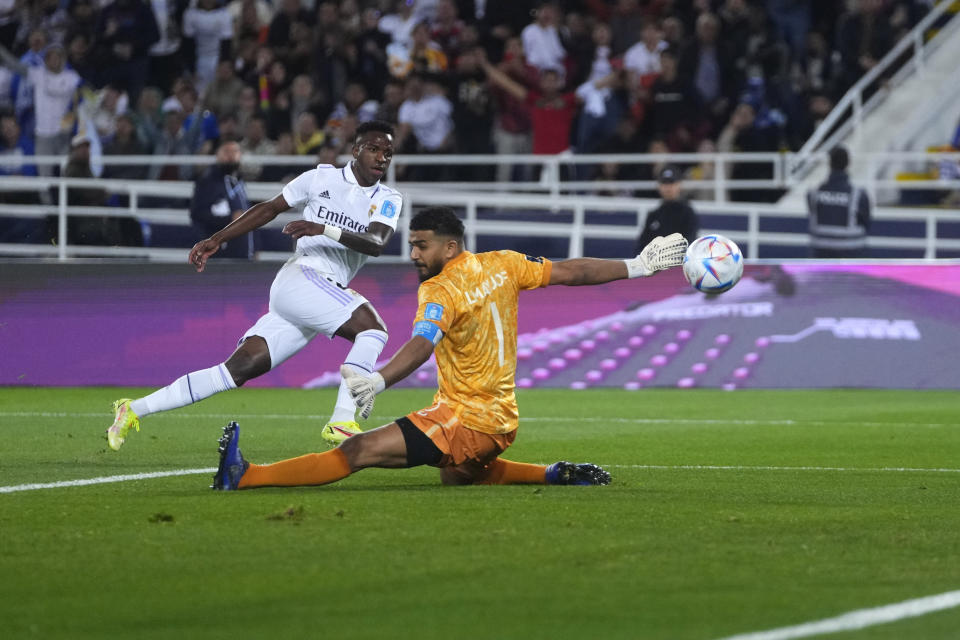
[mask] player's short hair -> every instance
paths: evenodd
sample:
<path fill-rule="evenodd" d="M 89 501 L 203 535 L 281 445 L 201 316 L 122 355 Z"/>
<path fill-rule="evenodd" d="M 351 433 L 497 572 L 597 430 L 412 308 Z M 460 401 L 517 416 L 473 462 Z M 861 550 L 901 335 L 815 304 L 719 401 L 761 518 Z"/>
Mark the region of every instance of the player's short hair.
<path fill-rule="evenodd" d="M 414 215 L 410 222 L 409 227 L 410 231 L 431 230 L 436 234 L 451 237 L 462 243 L 464 232 L 464 225 L 451 208 L 439 206 L 425 208 Z"/>
<path fill-rule="evenodd" d="M 359 142 L 359 139 L 365 134 L 369 132 L 379 132 L 389 136 L 394 136 L 394 131 L 393 126 L 386 122 L 381 120 L 373 120 L 364 122 L 357 126 L 355 133 L 355 142 Z"/>
<path fill-rule="evenodd" d="M 846 170 L 849 164 L 849 154 L 846 148 L 842 146 L 838 146 L 829 151 L 829 161 L 831 170 L 840 171 Z"/>

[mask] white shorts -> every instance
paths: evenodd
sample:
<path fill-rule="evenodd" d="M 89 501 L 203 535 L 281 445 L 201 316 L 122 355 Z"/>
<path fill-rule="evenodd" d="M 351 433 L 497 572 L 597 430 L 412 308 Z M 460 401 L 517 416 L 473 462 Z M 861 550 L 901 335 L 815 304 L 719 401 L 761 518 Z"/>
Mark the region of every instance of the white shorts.
<path fill-rule="evenodd" d="M 252 336 L 262 337 L 268 345 L 272 369 L 301 350 L 319 333 L 332 339 L 339 328 L 348 321 L 357 308 L 369 301 L 352 289 L 342 287 L 311 267 L 302 265 L 291 259 L 279 271 L 271 286 L 268 313 L 261 317 L 241 338 L 240 343 Z"/>

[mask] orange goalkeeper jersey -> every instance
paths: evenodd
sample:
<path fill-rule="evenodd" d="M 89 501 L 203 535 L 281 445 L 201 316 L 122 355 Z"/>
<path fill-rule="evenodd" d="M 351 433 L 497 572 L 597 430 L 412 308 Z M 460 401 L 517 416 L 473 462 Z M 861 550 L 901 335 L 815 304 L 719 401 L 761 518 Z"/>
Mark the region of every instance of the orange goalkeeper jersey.
<path fill-rule="evenodd" d="M 438 390 L 433 401 L 443 402 L 453 409 L 464 426 L 487 433 L 508 433 L 518 427 L 518 412 L 514 390 L 515 386 L 518 299 L 520 290 L 548 286 L 552 262 L 543 258 L 527 256 L 513 251 L 500 251 L 475 254 L 465 251 L 446 264 L 442 272 L 421 284 L 418 293 L 418 308 L 413 333 L 434 340 L 438 374 Z"/>

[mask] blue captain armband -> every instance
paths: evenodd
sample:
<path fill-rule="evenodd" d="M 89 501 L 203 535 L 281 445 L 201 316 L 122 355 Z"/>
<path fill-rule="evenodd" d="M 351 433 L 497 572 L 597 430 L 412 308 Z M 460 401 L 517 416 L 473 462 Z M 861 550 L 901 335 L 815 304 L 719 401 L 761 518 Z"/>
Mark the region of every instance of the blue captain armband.
<path fill-rule="evenodd" d="M 443 337 L 443 332 L 439 326 L 429 321 L 419 321 L 414 324 L 412 336 L 421 336 L 426 338 L 431 341 L 436 346 Z"/>

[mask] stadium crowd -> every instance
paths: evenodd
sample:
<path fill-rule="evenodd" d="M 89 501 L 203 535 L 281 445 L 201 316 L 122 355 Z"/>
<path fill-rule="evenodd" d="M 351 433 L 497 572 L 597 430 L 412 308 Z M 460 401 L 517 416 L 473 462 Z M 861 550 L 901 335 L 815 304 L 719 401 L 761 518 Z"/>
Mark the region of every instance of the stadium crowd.
<path fill-rule="evenodd" d="M 321 154 L 328 159 L 349 151 L 357 124 L 374 118 L 398 123 L 396 146 L 399 153 L 612 153 L 712 151 L 770 151 L 798 148 L 845 90 L 929 10 L 930 0 L 555 0 L 135 0 L 0 0 L 0 38 L 5 62 L 0 72 L 0 153 L 25 157 L 22 163 L 0 167 L 5 174 L 36 174 L 27 157 L 34 153 L 67 154 L 78 131 L 97 138 L 105 154 L 211 155 L 223 141 L 237 141 L 246 154 Z M 108 166 L 104 177 L 179 179 L 196 178 L 189 162 L 166 166 Z M 659 168 L 607 164 L 597 167 L 593 177 L 652 179 Z M 281 180 L 292 175 L 291 167 L 245 166 L 247 180 Z M 452 173 L 446 168 L 421 169 L 406 179 L 493 177 L 482 172 Z M 733 168 L 734 178 L 764 178 L 769 167 L 741 163 Z M 768 200 L 771 192 L 732 192 L 733 199 Z M 687 167 L 688 178 L 710 177 L 711 166 Z M 510 167 L 499 168 L 496 178 L 510 180 Z"/>

